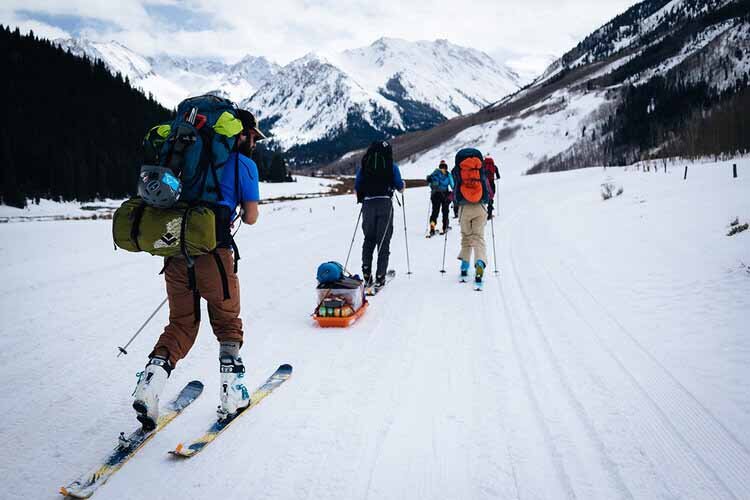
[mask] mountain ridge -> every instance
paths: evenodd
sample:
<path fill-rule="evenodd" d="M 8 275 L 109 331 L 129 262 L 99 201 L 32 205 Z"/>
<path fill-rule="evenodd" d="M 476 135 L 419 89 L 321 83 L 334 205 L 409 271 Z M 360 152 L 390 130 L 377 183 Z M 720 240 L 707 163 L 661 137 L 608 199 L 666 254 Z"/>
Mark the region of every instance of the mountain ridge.
<path fill-rule="evenodd" d="M 263 57 L 249 55 L 233 65 L 211 60 L 164 56 L 144 57 L 115 42 L 105 43 L 79 39 L 54 41 L 59 45 L 76 53 L 103 60 L 111 70 L 127 76 L 133 84 L 171 108 L 188 95 L 209 92 L 226 97 L 253 111 L 262 122 L 271 138 L 271 147 L 295 151 L 288 157 L 293 165 L 310 165 L 332 160 L 346 152 L 349 146 L 359 147 L 373 140 L 431 127 L 447 119 L 478 110 L 519 89 L 519 76 L 484 52 L 453 44 L 445 39 L 413 42 L 401 39 L 381 37 L 368 46 L 346 50 L 328 57 L 311 52 L 281 67 Z"/>

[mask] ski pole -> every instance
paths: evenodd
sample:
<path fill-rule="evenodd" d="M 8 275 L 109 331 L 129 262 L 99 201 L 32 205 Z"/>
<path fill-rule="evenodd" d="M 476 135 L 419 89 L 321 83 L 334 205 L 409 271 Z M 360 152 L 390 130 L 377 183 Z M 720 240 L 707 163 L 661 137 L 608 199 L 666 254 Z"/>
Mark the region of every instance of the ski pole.
<path fill-rule="evenodd" d="M 491 223 L 492 235 L 494 264 L 495 268 L 494 273 L 495 275 L 499 274 L 497 266 L 496 246 L 495 242 L 494 219 L 499 211 L 499 206 L 497 203 L 494 208 L 495 208 L 495 214 L 490 221 Z M 496 200 L 494 201 L 499 201 L 499 196 L 496 195 L 498 191 L 496 188 L 495 192 L 495 196 Z"/>
<path fill-rule="evenodd" d="M 356 236 L 357 230 L 359 226 L 359 222 L 361 218 L 364 206 L 363 203 L 359 212 L 355 226 L 352 238 L 344 266 L 344 270 L 347 270 L 349 260 L 350 256 Z"/>
<path fill-rule="evenodd" d="M 445 267 L 445 262 L 447 243 L 447 238 L 448 232 L 447 227 L 444 233 L 444 247 L 442 263 L 442 268 L 440 272 L 443 274 L 447 273 L 446 272 Z"/>
<path fill-rule="evenodd" d="M 151 314 L 131 338 L 126 345 L 122 347 L 118 347 L 119 351 L 117 357 L 119 357 L 123 354 L 128 355 L 127 348 L 147 325 L 168 300 L 167 296 Z"/>
<path fill-rule="evenodd" d="M 406 218 L 405 209 L 405 191 L 402 195 L 402 208 L 404 224 L 405 242 L 406 246 L 407 266 L 407 275 L 411 275 L 409 254 L 408 237 Z"/>

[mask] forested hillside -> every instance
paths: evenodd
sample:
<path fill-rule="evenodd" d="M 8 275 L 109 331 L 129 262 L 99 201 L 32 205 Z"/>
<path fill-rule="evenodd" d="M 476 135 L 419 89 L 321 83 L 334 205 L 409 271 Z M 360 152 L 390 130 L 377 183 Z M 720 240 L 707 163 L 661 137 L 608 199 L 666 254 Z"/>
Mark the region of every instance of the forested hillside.
<path fill-rule="evenodd" d="M 4 97 L 2 126 L 0 130 L 0 200 L 5 204 L 22 207 L 30 199 L 44 198 L 87 201 L 95 198 L 120 197 L 133 193 L 141 158 L 141 140 L 150 126 L 170 119 L 170 111 L 131 87 L 127 78 L 111 74 L 102 62 L 74 56 L 45 40 L 0 26 L 0 57 L 4 75 L 0 82 L 0 92 Z"/>

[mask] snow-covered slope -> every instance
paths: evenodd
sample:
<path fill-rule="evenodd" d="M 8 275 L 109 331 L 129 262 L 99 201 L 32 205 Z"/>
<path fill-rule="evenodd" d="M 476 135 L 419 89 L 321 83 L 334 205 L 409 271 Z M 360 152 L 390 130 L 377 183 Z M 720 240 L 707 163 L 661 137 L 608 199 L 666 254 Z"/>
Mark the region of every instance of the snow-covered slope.
<path fill-rule="evenodd" d="M 492 259 L 482 294 L 456 283 L 459 230 L 448 232 L 446 275 L 440 274 L 443 239 L 424 239 L 430 193 L 425 189 L 406 190 L 407 233 L 397 204 L 390 265 L 400 274 L 372 303 L 360 322 L 345 330 L 321 330 L 308 317 L 315 304 L 315 266 L 330 259 L 344 260 L 359 208 L 351 196 L 263 206 L 259 223 L 238 232 L 247 386 L 256 386 L 282 361 L 294 365 L 293 378 L 195 458 L 178 462 L 166 455 L 176 444 L 201 432 L 214 417 L 218 398 L 217 344 L 205 315 L 195 347 L 171 374 L 163 397 L 172 397 L 185 382 L 198 378 L 206 384 L 203 395 L 118 472 L 94 497 L 99 500 L 174 499 L 447 499 L 750 499 L 750 336 L 746 335 L 750 295 L 750 230 L 727 238 L 729 221 L 750 222 L 750 162 L 739 161 L 740 177 L 732 180 L 729 164 L 692 165 L 685 182 L 681 164 L 669 165 L 669 173 L 595 169 L 536 176 L 504 176 L 499 185 L 498 218 L 494 219 L 498 276 Z M 0 407 L 4 409 L 0 437 L 9 452 L 0 457 L 4 500 L 55 498 L 58 487 L 88 468 L 136 423 L 129 401 L 136 377 L 168 317 L 163 309 L 129 348 L 129 355 L 117 358 L 117 346 L 124 343 L 165 296 L 159 258 L 112 250 L 110 221 L 0 224 Z M 602 202 L 598 186 L 607 180 L 623 187 L 624 195 Z M 350 268 L 358 271 L 361 234 L 358 230 Z M 411 278 L 406 276 L 405 233 L 410 247 Z"/>
<path fill-rule="evenodd" d="M 555 155 L 571 147 L 581 137 L 582 129 L 596 119 L 597 112 L 608 103 L 604 92 L 570 93 L 561 91 L 551 95 L 533 106 L 509 117 L 468 128 L 434 148 L 401 161 L 400 166 L 408 178 L 421 178 L 428 169 L 434 169 L 443 158 L 451 165 L 456 152 L 463 147 L 476 147 L 485 155 L 490 154 L 501 167 L 504 175 L 513 176 L 521 175 L 541 160 Z"/>
<path fill-rule="evenodd" d="M 563 71 L 599 61 L 619 52 L 633 49 L 641 51 L 647 46 L 660 40 L 672 30 L 677 27 L 734 2 L 736 0 L 646 0 L 635 5 L 588 36 L 575 47 L 549 66 L 539 80 L 540 82 L 551 78 Z"/>

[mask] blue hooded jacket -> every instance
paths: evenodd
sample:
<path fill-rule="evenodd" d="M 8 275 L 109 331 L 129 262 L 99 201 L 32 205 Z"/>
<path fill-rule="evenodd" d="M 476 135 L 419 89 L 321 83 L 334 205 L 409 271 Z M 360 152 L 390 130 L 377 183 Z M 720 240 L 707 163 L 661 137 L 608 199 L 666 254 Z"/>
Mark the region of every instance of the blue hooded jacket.
<path fill-rule="evenodd" d="M 430 182 L 431 192 L 447 192 L 454 189 L 454 181 L 452 175 L 446 171 L 444 172 L 437 168 L 427 177 L 427 181 Z"/>

